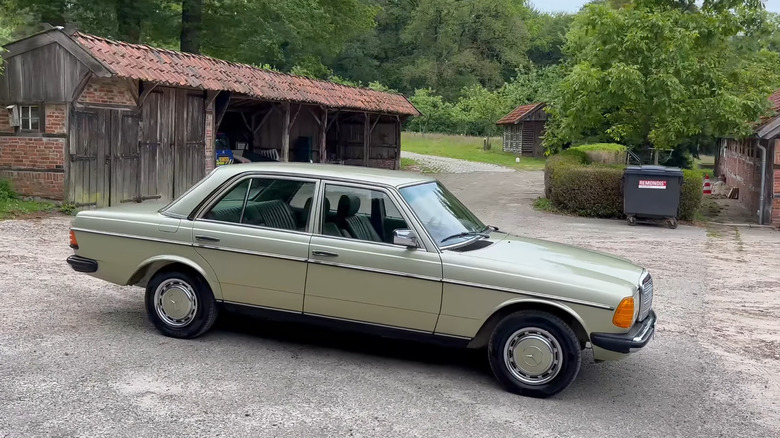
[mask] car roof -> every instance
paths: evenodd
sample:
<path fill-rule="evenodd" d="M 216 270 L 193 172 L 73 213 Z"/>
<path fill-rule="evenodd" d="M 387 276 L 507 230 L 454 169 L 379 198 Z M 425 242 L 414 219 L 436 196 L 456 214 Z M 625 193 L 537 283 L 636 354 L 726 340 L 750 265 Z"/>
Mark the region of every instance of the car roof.
<path fill-rule="evenodd" d="M 350 180 L 398 187 L 405 185 L 432 181 L 435 179 L 415 173 L 403 171 L 348 165 L 286 162 L 253 162 L 228 165 L 218 167 L 217 172 L 230 172 L 230 175 L 225 174 L 221 176 L 229 178 L 235 175 L 246 172 L 253 172 L 274 173 L 316 178 Z"/>
<path fill-rule="evenodd" d="M 288 176 L 306 177 L 320 179 L 328 179 L 397 187 L 435 181 L 435 179 L 414 173 L 394 170 L 345 165 L 310 163 L 255 162 L 235 164 L 220 166 L 177 199 L 173 201 L 160 211 L 167 214 L 181 217 L 188 216 L 200 203 L 223 183 L 241 174 L 250 173 L 274 174 Z"/>

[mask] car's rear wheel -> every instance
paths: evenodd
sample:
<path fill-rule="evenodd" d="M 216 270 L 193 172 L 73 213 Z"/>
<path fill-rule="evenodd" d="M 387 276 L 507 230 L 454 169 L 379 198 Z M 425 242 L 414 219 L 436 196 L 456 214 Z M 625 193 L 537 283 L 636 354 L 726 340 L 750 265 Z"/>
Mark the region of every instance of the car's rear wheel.
<path fill-rule="evenodd" d="M 166 336 L 181 338 L 193 338 L 202 334 L 212 327 L 217 317 L 218 309 L 212 292 L 207 282 L 198 275 L 177 271 L 165 271 L 155 275 L 148 283 L 145 298 L 147 314 L 157 329 Z"/>
<path fill-rule="evenodd" d="M 553 314 L 541 311 L 529 310 L 516 312 L 505 317 L 496 327 L 491 336 L 488 346 L 489 361 L 493 372 L 497 379 L 507 390 L 521 395 L 540 398 L 550 397 L 568 388 L 575 379 L 581 366 L 581 354 L 580 343 L 570 326 Z"/>

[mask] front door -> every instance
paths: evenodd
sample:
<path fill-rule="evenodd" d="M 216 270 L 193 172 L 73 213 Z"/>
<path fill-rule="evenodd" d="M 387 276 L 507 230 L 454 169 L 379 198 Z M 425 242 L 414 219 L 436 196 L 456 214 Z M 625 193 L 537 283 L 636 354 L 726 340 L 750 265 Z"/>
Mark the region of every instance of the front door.
<path fill-rule="evenodd" d="M 193 239 L 196 249 L 209 263 L 216 273 L 221 287 L 223 300 L 229 302 L 297 312 L 302 312 L 309 242 L 311 238 L 310 227 L 310 206 L 316 185 L 315 181 L 302 179 L 258 176 L 248 176 L 235 182 L 216 197 L 215 201 L 209 204 L 193 223 Z"/>
<path fill-rule="evenodd" d="M 318 206 L 318 225 L 311 241 L 303 313 L 428 332 L 434 332 L 441 305 L 442 291 L 442 269 L 439 254 L 422 248 L 412 249 L 392 244 L 393 229 L 408 228 L 408 219 L 399 211 L 388 190 L 381 188 L 369 188 L 338 183 L 326 183 L 320 192 Z"/>

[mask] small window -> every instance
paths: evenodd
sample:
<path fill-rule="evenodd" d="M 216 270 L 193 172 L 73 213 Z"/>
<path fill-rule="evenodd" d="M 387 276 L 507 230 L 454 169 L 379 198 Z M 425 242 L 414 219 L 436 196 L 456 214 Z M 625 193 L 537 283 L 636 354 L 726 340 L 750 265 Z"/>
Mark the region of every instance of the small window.
<path fill-rule="evenodd" d="M 20 106 L 20 129 L 23 131 L 40 131 L 40 111 L 38 106 Z"/>
<path fill-rule="evenodd" d="M 398 209 L 389 197 L 383 191 L 335 185 L 327 185 L 325 189 L 325 203 L 326 209 L 322 222 L 322 234 L 375 242 L 392 243 L 393 231 L 397 229 L 408 229 L 407 224 L 401 216 Z"/>
<path fill-rule="evenodd" d="M 253 178 L 243 180 L 225 194 L 202 218 L 209 220 L 266 227 L 286 230 L 307 231 L 311 206 L 311 196 L 314 191 L 315 183 L 302 181 L 264 178 Z"/>

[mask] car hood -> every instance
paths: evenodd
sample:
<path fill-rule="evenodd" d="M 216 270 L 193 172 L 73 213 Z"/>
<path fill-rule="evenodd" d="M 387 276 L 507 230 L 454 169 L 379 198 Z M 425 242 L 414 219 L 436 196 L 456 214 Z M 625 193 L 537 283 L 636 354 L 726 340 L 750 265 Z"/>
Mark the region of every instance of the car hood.
<path fill-rule="evenodd" d="M 490 244 L 478 249 L 470 250 L 466 247 L 443 253 L 446 275 L 457 280 L 541 293 L 579 298 L 586 294 L 589 300 L 613 303 L 616 298 L 632 294 L 636 289 L 644 270 L 625 258 L 555 242 L 494 232 L 490 237 Z M 461 269 L 451 269 L 456 266 Z"/>

